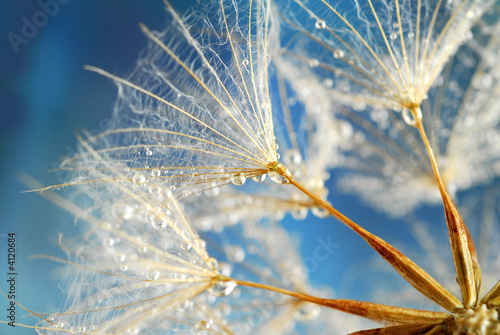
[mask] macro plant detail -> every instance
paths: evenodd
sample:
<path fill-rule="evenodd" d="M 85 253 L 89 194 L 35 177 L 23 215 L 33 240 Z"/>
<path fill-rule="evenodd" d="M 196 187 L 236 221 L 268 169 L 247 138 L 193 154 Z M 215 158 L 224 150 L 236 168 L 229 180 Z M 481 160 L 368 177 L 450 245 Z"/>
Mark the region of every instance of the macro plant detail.
<path fill-rule="evenodd" d="M 469 229 L 456 206 L 455 190 L 486 182 L 488 177 L 470 178 L 466 172 L 482 166 L 491 178 L 496 176 L 497 149 L 492 145 L 499 118 L 495 109 L 498 84 L 494 56 L 498 54 L 497 25 L 488 8 L 498 9 L 492 1 L 283 1 L 217 1 L 182 16 L 165 0 L 169 26 L 162 32 L 152 31 L 142 23 L 140 27 L 150 42 L 132 74 L 125 79 L 90 65 L 86 68 L 115 81 L 119 93 L 109 130 L 79 135 L 79 152 L 63 161 L 60 168 L 74 177 L 64 184 L 47 187 L 27 182 L 44 196 L 88 224 L 83 235 L 73 239 L 59 239 L 70 260 L 42 256 L 69 265 L 64 281 L 67 302 L 60 313 L 49 315 L 31 312 L 43 320 L 35 327 L 40 334 L 156 334 L 160 333 L 229 334 L 305 332 L 328 332 L 341 327 L 324 315 L 321 306 L 384 323 L 386 327 L 356 331 L 351 334 L 499 334 L 500 280 L 483 294 L 481 263 Z M 365 240 L 400 276 L 442 312 L 346 299 L 338 291 L 332 300 L 330 291 L 312 289 L 295 244 L 278 222 L 286 213 L 303 220 L 310 211 L 319 217 L 332 216 Z M 459 295 L 454 293 L 388 242 L 354 222 L 330 204 L 325 183 L 336 169 L 352 170 L 357 175 L 371 171 L 362 163 L 376 157 L 386 168 L 378 172 L 390 182 L 368 190 L 376 195 L 383 187 L 390 197 L 378 208 L 391 216 L 406 215 L 422 202 L 442 201 Z M 476 123 L 488 125 L 490 136 L 473 143 L 489 156 L 482 162 L 474 161 L 463 174 L 445 158 L 461 157 L 467 126 Z M 449 108 L 447 90 L 463 84 L 454 64 L 471 62 L 465 75 L 472 84 Z M 77 205 L 54 193 L 53 189 L 64 186 L 78 188 Z M 401 197 L 401 190 L 425 180 L 423 191 L 391 204 L 391 197 Z M 353 180 L 351 188 L 373 205 L 378 203 Z M 397 179 L 393 169 L 410 168 L 407 178 Z M 449 181 L 468 179 L 450 191 Z M 436 132 L 448 128 L 449 135 Z M 349 187 L 349 178 L 341 182 Z"/>

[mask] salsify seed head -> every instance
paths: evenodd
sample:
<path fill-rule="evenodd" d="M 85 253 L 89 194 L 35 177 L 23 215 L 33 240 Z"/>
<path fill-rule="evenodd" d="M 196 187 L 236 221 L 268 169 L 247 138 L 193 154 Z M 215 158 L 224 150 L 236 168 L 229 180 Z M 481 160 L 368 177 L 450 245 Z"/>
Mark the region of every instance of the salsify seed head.
<path fill-rule="evenodd" d="M 174 193 L 183 196 L 225 184 L 243 185 L 246 181 L 270 173 L 271 180 L 282 183 L 287 181 L 273 174 L 268 164 L 279 161 L 273 119 L 273 103 L 270 81 L 274 74 L 270 62 L 271 49 L 279 45 L 276 13 L 269 1 L 254 1 L 249 4 L 239 4 L 238 11 L 231 7 L 237 4 L 222 2 L 210 9 L 214 14 L 201 18 L 191 14 L 180 17 L 166 1 L 170 25 L 163 32 L 154 32 L 141 25 L 150 42 L 133 72 L 126 78 L 121 78 L 94 67 L 87 68 L 114 79 L 118 87 L 118 98 L 109 129 L 97 134 L 91 134 L 85 137 L 86 144 L 103 157 L 112 169 L 119 169 L 125 181 L 131 180 L 140 185 L 168 183 Z M 85 148 L 82 152 L 66 160 L 61 167 L 81 171 L 81 181 L 100 183 L 85 171 L 89 169 L 100 169 L 105 179 L 107 170 Z"/>
<path fill-rule="evenodd" d="M 363 109 L 367 106 L 416 111 L 416 107 L 420 106 L 444 65 L 462 43 L 472 37 L 470 29 L 491 1 L 400 1 L 390 2 L 375 0 L 362 1 L 352 0 L 339 2 L 325 1 L 306 2 L 291 0 L 282 5 L 287 8 L 284 12 L 285 19 L 295 31 L 291 30 L 290 45 L 287 51 L 287 56 L 308 65 L 321 79 L 331 79 L 331 88 L 343 94 L 343 102 L 351 105 L 358 109 Z M 408 115 L 408 120 L 418 116 L 413 112 Z"/>

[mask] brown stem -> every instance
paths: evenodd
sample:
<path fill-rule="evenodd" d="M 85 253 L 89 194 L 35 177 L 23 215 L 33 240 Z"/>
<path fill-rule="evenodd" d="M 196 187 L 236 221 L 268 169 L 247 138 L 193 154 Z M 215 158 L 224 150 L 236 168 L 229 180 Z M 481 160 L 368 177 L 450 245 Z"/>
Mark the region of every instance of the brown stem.
<path fill-rule="evenodd" d="M 385 305 L 346 299 L 325 299 L 287 290 L 264 284 L 235 280 L 237 285 L 256 288 L 272 291 L 293 297 L 298 299 L 316 304 L 348 313 L 379 321 L 387 321 L 402 324 L 416 323 L 429 324 L 441 322 L 449 318 L 450 314 L 443 312 L 434 312 L 422 310 L 403 308 Z M 226 280 L 234 280 L 230 278 L 223 278 Z"/>
<path fill-rule="evenodd" d="M 377 236 L 369 232 L 358 225 L 334 208 L 328 203 L 309 191 L 296 181 L 286 167 L 279 163 L 273 165 L 273 170 L 285 177 L 289 182 L 340 221 L 345 224 L 353 230 L 360 236 L 373 248 L 408 282 L 416 289 L 431 300 L 438 304 L 449 311 L 453 312 L 463 307 L 459 300 L 448 291 L 433 278 L 411 260 L 388 243 Z"/>
<path fill-rule="evenodd" d="M 481 280 L 481 272 L 475 246 L 468 230 L 457 208 L 448 193 L 441 177 L 435 156 L 424 129 L 421 116 L 420 107 L 414 107 L 412 111 L 415 121 L 415 126 L 419 132 L 429 156 L 435 178 L 442 196 L 449 236 L 456 273 L 459 285 L 462 293 L 463 301 L 465 307 L 470 307 L 476 304 L 477 300 L 477 293 L 479 289 Z"/>
<path fill-rule="evenodd" d="M 390 326 L 381 328 L 371 329 L 354 332 L 348 335 L 421 335 L 426 334 L 426 335 L 436 327 L 436 325 L 432 324 L 431 325 L 427 324 L 415 324 Z"/>
<path fill-rule="evenodd" d="M 489 305 L 496 305 L 498 306 L 500 298 L 500 281 L 498 281 L 490 291 L 481 299 L 481 303 L 485 303 Z"/>

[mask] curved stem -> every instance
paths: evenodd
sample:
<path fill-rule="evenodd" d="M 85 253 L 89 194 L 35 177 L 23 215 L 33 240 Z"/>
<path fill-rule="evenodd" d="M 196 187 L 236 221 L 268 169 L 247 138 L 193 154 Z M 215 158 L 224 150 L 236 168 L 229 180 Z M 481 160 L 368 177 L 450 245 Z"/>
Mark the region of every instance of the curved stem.
<path fill-rule="evenodd" d="M 353 230 L 360 236 L 376 251 L 410 284 L 421 293 L 450 312 L 453 312 L 463 307 L 459 300 L 454 296 L 433 278 L 407 257 L 391 245 L 380 238 L 361 227 L 337 210 L 328 203 L 311 192 L 295 180 L 289 171 L 284 165 L 278 163 L 273 166 L 273 170 L 281 175 L 285 178 L 293 185 L 314 201 L 333 216 Z"/>
<path fill-rule="evenodd" d="M 436 312 L 421 310 L 396 307 L 385 305 L 346 299 L 328 299 L 320 298 L 301 293 L 291 291 L 264 284 L 236 280 L 229 278 L 224 279 L 234 281 L 239 285 L 249 287 L 258 288 L 283 294 L 302 300 L 344 312 L 375 320 L 394 322 L 402 324 L 413 323 L 419 323 L 430 324 L 440 322 L 450 317 L 450 314 L 443 312 Z"/>
<path fill-rule="evenodd" d="M 438 165 L 432 148 L 426 134 L 423 124 L 421 114 L 420 107 L 413 107 L 412 111 L 415 121 L 414 127 L 418 129 L 423 142 L 428 154 L 435 178 L 439 188 L 442 197 L 448 229 L 448 231 L 457 278 L 462 294 L 464 306 L 469 308 L 477 303 L 477 294 L 479 290 L 481 281 L 481 272 L 478 260 L 477 252 L 469 231 L 462 219 L 460 214 L 453 201 L 449 195 L 440 174 Z"/>

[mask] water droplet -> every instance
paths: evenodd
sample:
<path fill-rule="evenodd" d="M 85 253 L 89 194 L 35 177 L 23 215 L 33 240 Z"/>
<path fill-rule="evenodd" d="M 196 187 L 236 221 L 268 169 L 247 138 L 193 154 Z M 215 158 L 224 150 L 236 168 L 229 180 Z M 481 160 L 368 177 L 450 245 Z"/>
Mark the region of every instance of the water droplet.
<path fill-rule="evenodd" d="M 328 216 L 329 214 L 329 212 L 322 208 L 317 207 L 313 207 L 311 210 L 311 213 L 317 217 L 320 218 L 324 218 Z"/>
<path fill-rule="evenodd" d="M 231 181 L 234 185 L 239 186 L 244 184 L 246 180 L 246 179 L 245 175 L 241 173 L 236 173 L 238 174 L 233 174 L 231 177 Z"/>
<path fill-rule="evenodd" d="M 389 36 L 389 37 L 391 40 L 395 40 L 398 36 L 399 35 L 395 32 L 391 32 Z"/>
<path fill-rule="evenodd" d="M 140 186 L 146 183 L 146 179 L 144 175 L 137 173 L 136 173 L 133 178 L 133 181 L 135 184 Z"/>
<path fill-rule="evenodd" d="M 158 169 L 154 169 L 151 171 L 151 175 L 154 177 L 160 177 L 161 173 L 162 172 Z"/>
<path fill-rule="evenodd" d="M 198 238 L 194 240 L 194 242 L 195 246 L 199 249 L 205 249 L 206 247 L 206 241 L 200 238 Z"/>
<path fill-rule="evenodd" d="M 56 328 L 64 329 L 63 328 L 65 327 L 65 323 L 63 322 L 59 322 L 56 324 Z"/>
<path fill-rule="evenodd" d="M 293 166 L 295 166 L 299 165 L 302 161 L 302 156 L 300 152 L 296 149 L 290 149 L 290 150 L 285 151 L 283 161 L 284 159 L 284 164 L 288 166 L 293 170 Z"/>
<path fill-rule="evenodd" d="M 214 258 L 209 258 L 207 262 L 207 264 L 212 270 L 217 271 L 218 271 L 218 261 Z"/>
<path fill-rule="evenodd" d="M 152 222 L 151 223 L 154 228 L 161 230 L 165 229 L 167 226 L 167 220 L 165 219 L 154 219 L 150 221 Z"/>
<path fill-rule="evenodd" d="M 128 270 L 128 266 L 126 265 L 121 265 L 120 269 L 124 272 Z"/>
<path fill-rule="evenodd" d="M 340 135 L 345 138 L 352 136 L 353 132 L 353 129 L 351 124 L 345 121 L 339 121 L 338 126 Z"/>
<path fill-rule="evenodd" d="M 288 184 L 289 182 L 289 180 L 278 173 L 274 171 L 270 171 L 272 172 L 268 172 L 268 174 L 272 181 L 273 181 L 278 184 Z"/>
<path fill-rule="evenodd" d="M 344 57 L 344 51 L 339 49 L 335 50 L 333 53 L 333 57 L 337 59 L 340 58 Z"/>
<path fill-rule="evenodd" d="M 147 148 L 146 147 L 145 152 L 146 156 L 152 156 L 153 152 L 151 149 Z"/>
<path fill-rule="evenodd" d="M 407 36 L 409 37 L 407 38 L 411 38 L 409 39 L 414 38 L 415 34 L 413 32 L 409 32 Z"/>
<path fill-rule="evenodd" d="M 315 24 L 315 27 L 318 29 L 322 29 L 326 28 L 326 22 L 323 20 L 317 20 Z"/>
<path fill-rule="evenodd" d="M 302 220 L 306 218 L 308 213 L 308 208 L 306 207 L 302 207 L 304 208 L 300 208 L 291 212 L 292 216 L 295 220 Z"/>
<path fill-rule="evenodd" d="M 244 66 L 248 66 L 249 64 L 249 63 L 248 59 L 243 59 L 242 64 Z"/>
<path fill-rule="evenodd" d="M 254 181 L 259 183 L 263 182 L 266 178 L 266 174 L 261 174 L 263 175 L 259 175 L 252 178 L 253 180 Z"/>
<path fill-rule="evenodd" d="M 405 107 L 402 111 L 402 115 L 404 122 L 410 126 L 415 126 L 417 123 L 417 119 L 415 119 L 415 117 L 414 113 L 410 110 L 406 108 Z M 417 109 L 417 118 L 421 118 L 421 111 L 419 114 L 420 109 Z"/>
<path fill-rule="evenodd" d="M 149 280 L 158 280 L 160 276 L 160 272 L 156 270 L 152 271 L 149 271 L 146 276 L 147 276 L 148 281 Z"/>
<path fill-rule="evenodd" d="M 329 88 L 333 87 L 333 80 L 329 78 L 327 78 L 323 80 L 323 85 L 325 88 Z"/>
<path fill-rule="evenodd" d="M 233 270 L 233 266 L 231 264 L 224 262 L 220 262 L 219 265 L 218 269 L 219 273 L 225 276 L 230 276 Z"/>
<path fill-rule="evenodd" d="M 399 24 L 397 23 L 393 23 L 393 25 L 392 25 L 394 29 L 398 29 L 399 28 Z"/>
<path fill-rule="evenodd" d="M 206 330 L 210 329 L 213 323 L 213 321 L 212 319 L 208 319 L 207 321 L 203 320 L 199 321 L 196 325 L 196 328 L 200 330 Z"/>
<path fill-rule="evenodd" d="M 193 247 L 192 246 L 189 242 L 183 241 L 182 240 L 180 247 L 181 245 L 181 249 L 185 250 L 183 251 L 187 251 L 189 250 Z"/>
<path fill-rule="evenodd" d="M 130 334 L 134 335 L 139 334 L 140 331 L 138 327 L 131 327 L 133 328 L 128 328 L 127 330 L 127 334 Z"/>
<path fill-rule="evenodd" d="M 180 311 L 186 311 L 184 310 L 188 309 L 193 306 L 193 302 L 189 300 L 187 300 L 183 302 L 178 306 L 177 310 L 178 309 Z"/>
<path fill-rule="evenodd" d="M 300 307 L 297 310 L 295 314 L 295 318 L 300 321 L 310 321 L 315 319 L 319 316 L 320 312 L 321 311 L 319 306 L 309 303 L 302 303 Z"/>
<path fill-rule="evenodd" d="M 221 280 L 216 283 L 207 290 L 213 295 L 221 297 L 226 296 L 232 293 L 235 288 L 237 287 L 237 283 L 234 281 L 223 281 Z"/>
<path fill-rule="evenodd" d="M 312 60 L 311 58 L 308 62 L 308 65 L 311 67 L 318 67 L 319 65 L 319 60 L 314 58 Z"/>
<path fill-rule="evenodd" d="M 138 249 L 139 252 L 141 253 L 145 253 L 149 250 L 148 249 L 147 247 L 143 245 L 144 246 L 139 246 Z"/>
<path fill-rule="evenodd" d="M 245 257 L 245 252 L 242 247 L 237 245 L 232 246 L 228 245 L 230 246 L 225 246 L 224 249 L 228 258 L 231 262 L 238 263 L 240 263 L 244 261 Z"/>

